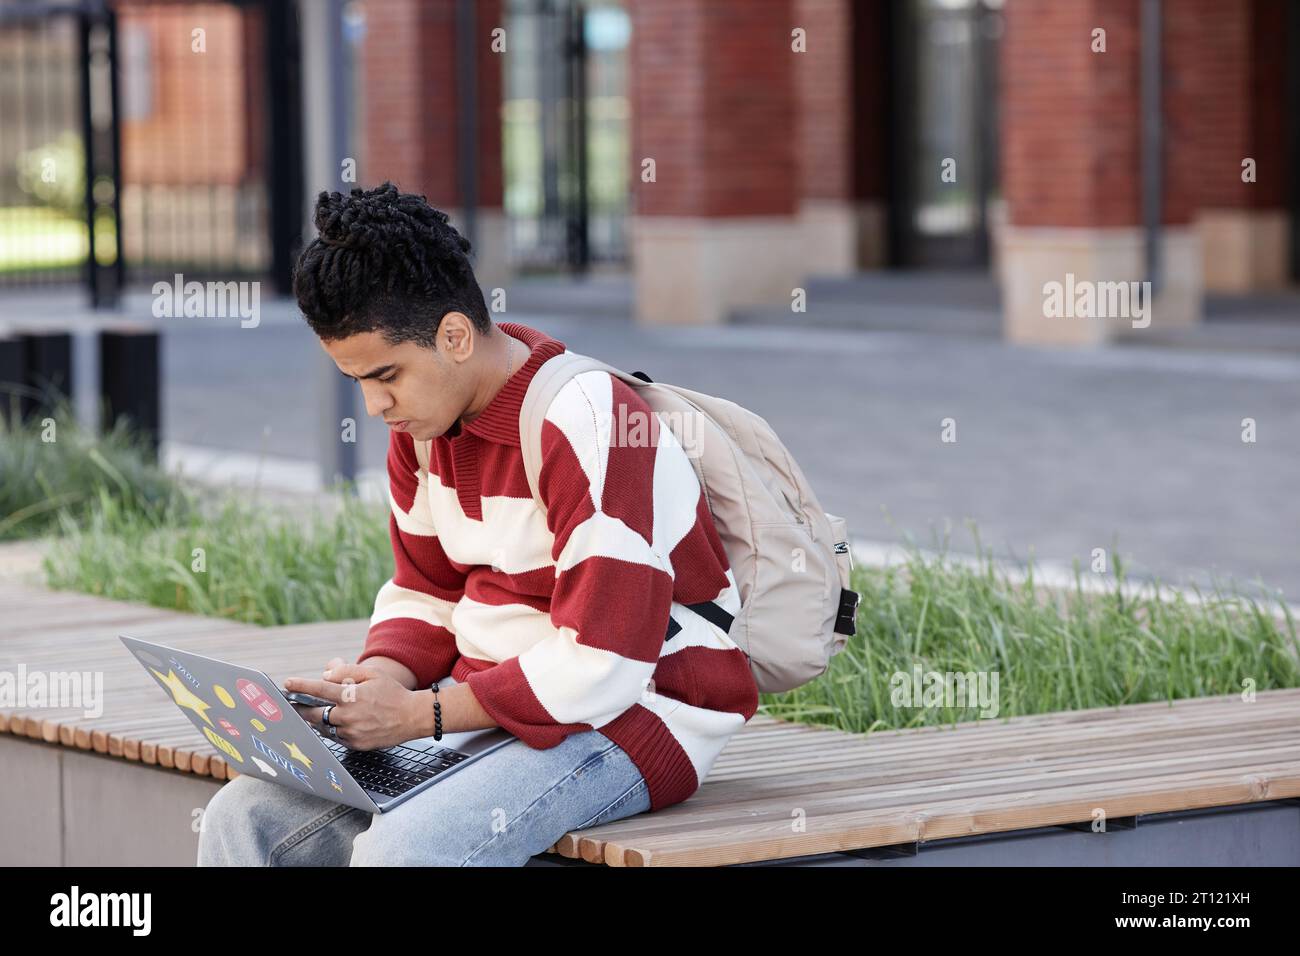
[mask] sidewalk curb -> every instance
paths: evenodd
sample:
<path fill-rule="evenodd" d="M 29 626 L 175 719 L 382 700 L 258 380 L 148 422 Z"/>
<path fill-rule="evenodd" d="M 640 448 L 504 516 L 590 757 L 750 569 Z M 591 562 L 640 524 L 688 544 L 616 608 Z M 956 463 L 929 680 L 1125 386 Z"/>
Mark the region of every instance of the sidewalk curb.
<path fill-rule="evenodd" d="M 1033 574 L 1035 587 L 1054 596 L 1060 596 L 1080 590 L 1088 595 L 1097 596 L 1116 591 L 1113 575 L 1081 573 L 1076 583 L 1073 569 L 1057 561 L 1034 561 Z M 854 564 L 875 568 L 906 565 L 910 549 L 892 543 L 853 538 L 851 544 Z M 1210 602 L 1191 590 L 1161 584 L 1157 590 L 1153 580 L 1129 578 L 1119 589 L 1124 596 L 1139 599 L 1154 597 L 1168 604 L 1180 596 L 1190 605 L 1204 606 Z M 1300 605 L 1254 597 L 1257 604 L 1285 627 L 1286 617 L 1282 610 L 1283 603 L 1294 619 L 1300 621 Z M 996 559 L 992 562 L 995 571 L 1013 585 L 1023 584 L 1030 578 L 1025 566 Z M 972 554 L 949 551 L 943 554 L 950 563 L 974 570 L 982 569 L 986 564 Z M 940 552 L 917 547 L 917 552 L 928 562 L 940 556 Z"/>

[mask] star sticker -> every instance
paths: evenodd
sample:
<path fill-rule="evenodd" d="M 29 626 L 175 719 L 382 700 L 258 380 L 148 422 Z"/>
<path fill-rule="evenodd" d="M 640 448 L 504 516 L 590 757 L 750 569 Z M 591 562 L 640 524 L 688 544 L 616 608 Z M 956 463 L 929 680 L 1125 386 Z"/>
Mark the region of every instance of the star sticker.
<path fill-rule="evenodd" d="M 172 694 L 174 701 L 178 706 L 192 710 L 200 716 L 207 724 L 212 725 L 212 721 L 205 712 L 211 706 L 194 694 L 190 690 L 170 668 L 166 679 L 156 670 L 149 668 L 168 689 Z"/>
<path fill-rule="evenodd" d="M 284 744 L 291 758 L 298 760 L 304 764 L 308 770 L 312 769 L 312 762 L 298 747 L 296 743 L 281 740 L 282 744 Z"/>

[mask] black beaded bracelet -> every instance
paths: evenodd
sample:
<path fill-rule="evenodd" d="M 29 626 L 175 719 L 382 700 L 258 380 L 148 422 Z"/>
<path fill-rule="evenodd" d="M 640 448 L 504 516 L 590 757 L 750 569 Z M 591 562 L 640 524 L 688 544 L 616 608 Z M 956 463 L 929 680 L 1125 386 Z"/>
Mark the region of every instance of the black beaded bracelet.
<path fill-rule="evenodd" d="M 434 681 L 430 687 L 434 695 L 434 707 L 435 727 L 433 737 L 436 740 L 440 740 L 442 736 L 442 729 L 440 704 L 438 698 L 438 682 Z"/>

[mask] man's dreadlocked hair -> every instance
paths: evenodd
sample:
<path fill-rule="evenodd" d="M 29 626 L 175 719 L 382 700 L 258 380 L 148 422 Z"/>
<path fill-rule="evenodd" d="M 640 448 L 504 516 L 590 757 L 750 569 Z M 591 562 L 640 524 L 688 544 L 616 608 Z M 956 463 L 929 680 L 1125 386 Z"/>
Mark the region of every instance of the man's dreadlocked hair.
<path fill-rule="evenodd" d="M 402 193 L 389 181 L 371 190 L 353 188 L 350 195 L 322 191 L 317 198 L 313 219 L 319 235 L 305 247 L 294 268 L 293 289 L 299 305 L 313 331 L 325 342 L 377 330 L 391 346 L 407 340 L 432 349 L 442 317 L 450 311 L 463 312 L 482 335 L 492 334 L 486 303 L 467 257 L 472 245 L 449 224 L 447 214 L 430 206 L 422 195 Z"/>

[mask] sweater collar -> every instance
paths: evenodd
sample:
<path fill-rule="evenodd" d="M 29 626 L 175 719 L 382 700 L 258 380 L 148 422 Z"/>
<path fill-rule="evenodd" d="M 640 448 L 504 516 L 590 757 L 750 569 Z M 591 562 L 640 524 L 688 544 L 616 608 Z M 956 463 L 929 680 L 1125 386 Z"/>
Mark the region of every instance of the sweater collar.
<path fill-rule="evenodd" d="M 522 342 L 530 349 L 530 354 L 521 367 L 515 370 L 503 386 L 474 420 L 462 424 L 461 435 L 468 432 L 488 441 L 520 447 L 519 421 L 523 400 L 533 376 L 539 367 L 548 359 L 566 351 L 565 344 L 541 331 L 519 323 L 498 322 L 497 329 Z"/>

